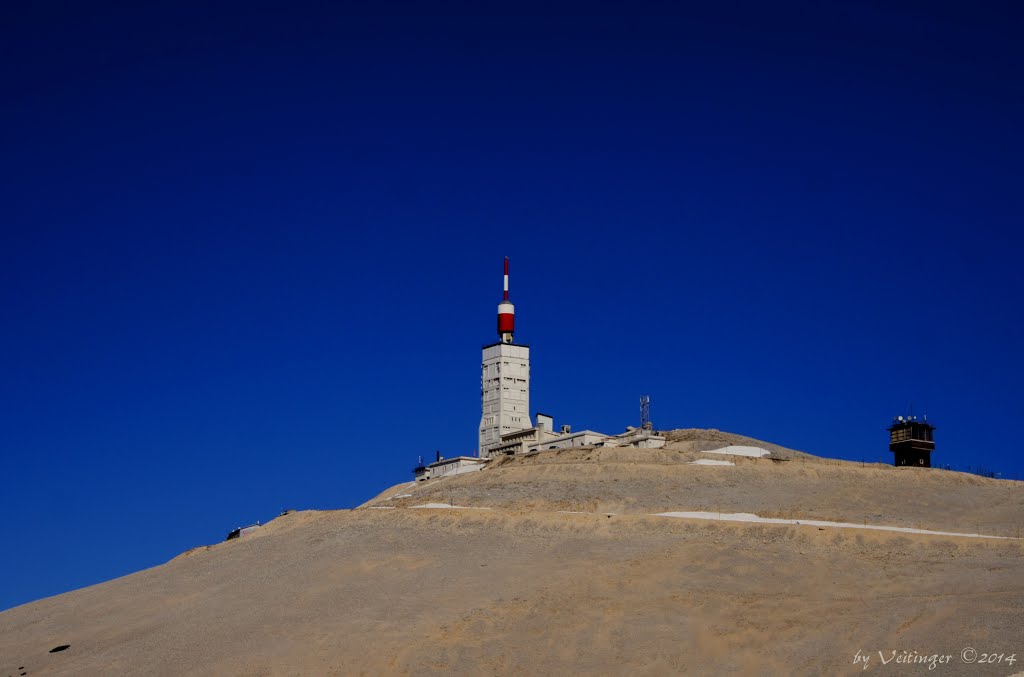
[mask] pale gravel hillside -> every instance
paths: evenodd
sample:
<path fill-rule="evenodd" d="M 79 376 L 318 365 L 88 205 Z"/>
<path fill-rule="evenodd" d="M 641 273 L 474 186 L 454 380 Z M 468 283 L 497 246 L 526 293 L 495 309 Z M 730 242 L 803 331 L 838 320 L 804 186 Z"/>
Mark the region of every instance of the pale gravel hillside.
<path fill-rule="evenodd" d="M 771 452 L 774 457 L 786 459 L 806 457 L 807 458 L 816 458 L 807 453 L 786 448 L 772 443 L 741 435 L 720 431 L 716 429 L 677 429 L 661 433 L 668 441 L 667 448 L 672 450 L 689 451 L 704 451 L 716 449 L 732 445 L 761 447 Z"/>
<path fill-rule="evenodd" d="M 517 511 L 571 511 L 649 514 L 672 511 L 710 511 L 754 513 L 764 517 L 797 518 L 877 524 L 935 530 L 1017 536 L 1024 524 L 1024 483 L 992 479 L 938 469 L 898 468 L 881 464 L 865 464 L 816 457 L 746 437 L 712 430 L 685 430 L 666 433 L 671 442 L 664 449 L 603 448 L 578 448 L 498 459 L 483 471 L 416 485 L 402 483 L 363 505 L 411 506 L 433 502 Z M 772 452 L 774 458 L 754 458 L 708 454 L 696 450 L 720 449 L 730 444 L 762 447 Z M 695 459 L 728 459 L 734 466 L 691 465 Z"/>
<path fill-rule="evenodd" d="M 736 674 L 769 675 L 917 674 L 1004 675 L 1019 673 L 1024 659 L 1024 548 L 1018 539 L 981 539 L 806 526 L 747 524 L 651 516 L 658 511 L 716 510 L 788 515 L 952 530 L 1013 531 L 1024 521 L 1024 485 L 947 472 L 841 463 L 771 447 L 777 460 L 730 457 L 735 466 L 689 465 L 711 444 L 768 445 L 718 431 L 680 431 L 666 450 L 582 449 L 506 459 L 483 471 L 418 485 L 399 484 L 355 511 L 291 512 L 240 540 L 198 547 L 159 567 L 0 613 L 0 675 L 127 675 L 605 675 Z M 879 668 L 879 651 L 914 651 L 953 656 L 950 665 Z M 964 648 L 1018 655 L 1017 665 L 965 665 L 959 655 Z M 856 651 L 877 656 L 866 672 L 852 663 Z M 425 503 L 454 503 L 466 509 L 415 509 Z"/>

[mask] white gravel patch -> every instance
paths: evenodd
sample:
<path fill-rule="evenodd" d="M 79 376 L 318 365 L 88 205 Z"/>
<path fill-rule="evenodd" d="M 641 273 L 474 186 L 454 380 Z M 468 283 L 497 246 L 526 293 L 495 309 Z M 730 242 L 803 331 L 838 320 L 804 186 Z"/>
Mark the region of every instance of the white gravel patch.
<path fill-rule="evenodd" d="M 481 507 L 457 506 L 445 503 L 428 503 L 412 507 L 415 509 L 466 509 L 489 510 L 492 508 L 486 507 Z"/>
<path fill-rule="evenodd" d="M 731 461 L 716 460 L 710 459 L 700 459 L 687 464 L 693 465 L 714 466 L 735 466 L 735 463 Z"/>
<path fill-rule="evenodd" d="M 766 518 L 750 513 L 697 512 L 670 512 L 660 513 L 655 516 L 757 523 L 816 526 L 823 527 L 864 529 L 918 534 L 992 539 L 1007 539 L 1011 537 L 967 533 L 947 532 L 901 527 L 846 523 L 816 520 Z"/>
<path fill-rule="evenodd" d="M 758 458 L 770 455 L 771 451 L 758 447 L 734 445 L 718 449 L 698 452 L 700 453 L 721 454 L 740 456 L 753 457 Z"/>

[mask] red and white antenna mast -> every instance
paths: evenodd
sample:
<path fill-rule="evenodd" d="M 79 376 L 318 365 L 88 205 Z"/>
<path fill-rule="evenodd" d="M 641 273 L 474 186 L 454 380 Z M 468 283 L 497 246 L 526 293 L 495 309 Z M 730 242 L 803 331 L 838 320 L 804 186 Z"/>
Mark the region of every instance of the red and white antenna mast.
<path fill-rule="evenodd" d="M 498 306 L 498 332 L 502 343 L 512 343 L 514 330 L 514 306 L 509 300 L 509 259 L 505 256 L 504 265 L 503 300 Z"/>

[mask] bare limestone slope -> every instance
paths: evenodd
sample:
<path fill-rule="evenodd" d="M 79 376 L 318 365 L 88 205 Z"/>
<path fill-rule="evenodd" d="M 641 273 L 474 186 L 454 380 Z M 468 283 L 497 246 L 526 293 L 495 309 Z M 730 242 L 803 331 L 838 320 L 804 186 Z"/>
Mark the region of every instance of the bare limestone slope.
<path fill-rule="evenodd" d="M 753 513 L 764 517 L 816 519 L 1018 537 L 1024 518 L 1024 484 L 935 469 L 902 468 L 821 458 L 745 437 L 713 430 L 683 430 L 668 432 L 669 443 L 664 449 L 602 448 L 576 448 L 501 459 L 482 472 L 441 479 L 421 485 L 399 484 L 363 505 L 407 507 L 425 503 L 447 503 L 515 511 L 571 511 L 649 514 L 680 510 Z M 755 458 L 698 452 L 726 447 L 731 444 L 763 447 L 774 454 L 772 458 Z M 730 466 L 694 465 L 700 459 L 731 462 Z"/>
<path fill-rule="evenodd" d="M 940 530 L 1013 529 L 1024 520 L 1024 486 L 954 473 L 840 463 L 794 453 L 790 461 L 728 457 L 736 466 L 690 464 L 711 456 L 681 445 L 701 441 L 696 433 L 661 450 L 584 449 L 504 460 L 488 470 L 426 483 L 395 486 L 357 510 L 289 513 L 243 539 L 195 549 L 159 567 L 0 613 L 0 674 L 308 675 L 575 674 L 864 674 L 852 659 L 858 651 L 873 656 L 867 671 L 878 674 L 1014 674 L 1024 659 L 1024 551 L 1018 539 L 982 539 L 790 525 L 766 525 L 658 517 L 653 513 L 705 509 L 911 525 Z M 878 650 L 953 656 L 930 672 L 924 664 L 881 666 Z M 966 665 L 959 655 L 967 646 L 982 652 L 1018 653 L 1017 664 Z M 430 503 L 468 506 L 462 509 L 415 508 Z"/>

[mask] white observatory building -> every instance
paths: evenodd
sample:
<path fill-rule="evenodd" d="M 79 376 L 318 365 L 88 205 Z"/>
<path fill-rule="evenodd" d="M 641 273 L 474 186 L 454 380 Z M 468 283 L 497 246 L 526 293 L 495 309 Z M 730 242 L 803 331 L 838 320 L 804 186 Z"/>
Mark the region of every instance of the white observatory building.
<path fill-rule="evenodd" d="M 503 436 L 517 431 L 533 428 L 529 413 L 530 371 L 530 355 L 528 346 L 514 343 L 514 306 L 509 300 L 509 264 L 507 256 L 504 261 L 504 285 L 503 300 L 498 306 L 498 330 L 500 341 L 483 347 L 481 384 L 482 402 L 482 414 L 479 430 L 479 457 L 486 458 L 491 456 L 491 449 L 501 445 Z"/>

